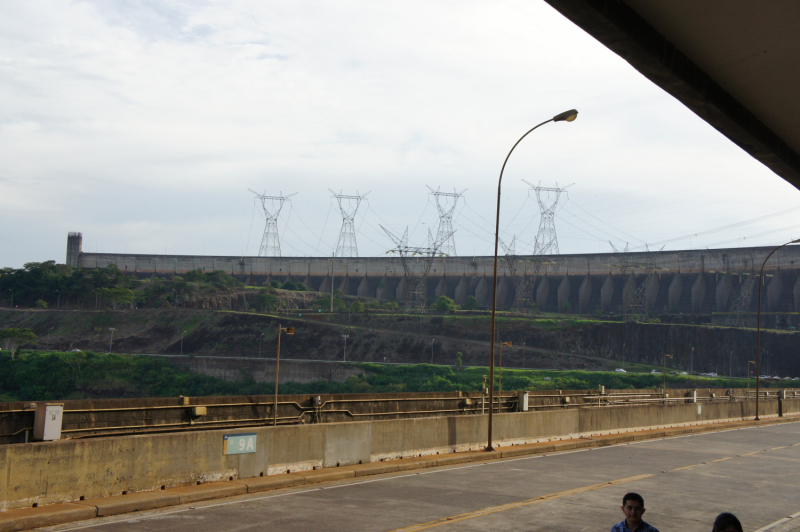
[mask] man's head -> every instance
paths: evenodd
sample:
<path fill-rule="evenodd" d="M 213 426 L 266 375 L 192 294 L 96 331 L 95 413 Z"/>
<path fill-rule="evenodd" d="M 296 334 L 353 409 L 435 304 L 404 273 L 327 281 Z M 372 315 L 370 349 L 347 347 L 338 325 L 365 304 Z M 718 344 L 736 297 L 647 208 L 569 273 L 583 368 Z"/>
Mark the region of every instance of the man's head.
<path fill-rule="evenodd" d="M 743 532 L 742 525 L 736 516 L 731 513 L 725 512 L 718 515 L 714 522 L 713 531 L 716 532 Z"/>
<path fill-rule="evenodd" d="M 623 503 L 621 508 L 625 516 L 629 529 L 634 530 L 639 525 L 642 519 L 642 516 L 645 511 L 643 497 L 637 493 L 632 492 L 626 494 L 623 498 Z"/>

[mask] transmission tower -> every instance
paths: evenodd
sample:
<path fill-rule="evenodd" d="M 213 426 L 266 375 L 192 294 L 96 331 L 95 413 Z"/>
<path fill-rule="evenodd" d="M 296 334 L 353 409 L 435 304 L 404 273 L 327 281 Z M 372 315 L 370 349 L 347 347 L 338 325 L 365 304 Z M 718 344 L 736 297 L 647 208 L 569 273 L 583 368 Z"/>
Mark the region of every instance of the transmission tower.
<path fill-rule="evenodd" d="M 408 245 L 408 227 L 400 238 L 384 227 L 380 226 L 391 239 L 395 243 L 396 247 L 386 253 L 399 253 L 404 271 L 405 277 L 408 284 L 405 298 L 406 302 L 406 309 L 410 310 L 417 309 L 425 312 L 427 278 L 435 257 L 444 255 L 440 250 L 443 241 L 452 238 L 452 233 L 442 235 L 442 239 L 430 242 L 428 247 L 417 247 Z M 416 275 L 411 266 L 417 263 L 422 260 L 422 272 Z"/>
<path fill-rule="evenodd" d="M 278 231 L 277 228 L 277 220 L 285 201 L 296 193 L 291 194 L 287 196 L 283 196 L 281 191 L 281 196 L 269 196 L 265 194 L 261 194 L 251 189 L 247 189 L 251 192 L 259 199 L 266 219 L 266 224 L 263 236 L 259 250 L 258 256 L 268 256 L 281 257 L 281 251 Z"/>
<path fill-rule="evenodd" d="M 459 193 L 454 187 L 454 193 L 442 192 L 439 189 L 435 190 L 428 186 L 429 189 L 434 197 L 439 215 L 439 223 L 437 231 L 436 240 L 442 243 L 438 251 L 447 256 L 456 256 L 456 249 L 453 234 L 452 222 L 453 214 L 457 205 L 459 198 L 461 198 L 466 190 Z M 442 238 L 446 235 L 451 235 L 447 238 Z"/>
<path fill-rule="evenodd" d="M 343 221 L 342 226 L 335 253 L 336 257 L 358 257 L 358 253 L 356 239 L 354 224 L 354 218 L 362 200 L 366 198 L 367 192 L 363 195 L 357 194 L 356 196 L 339 194 L 329 189 L 338 202 Z"/>
<path fill-rule="evenodd" d="M 523 180 L 535 192 L 540 211 L 540 223 L 537 234 L 534 247 L 534 255 L 558 255 L 559 251 L 554 220 L 555 211 L 561 195 L 568 187 L 560 188 L 542 187 L 541 184 L 535 185 Z"/>

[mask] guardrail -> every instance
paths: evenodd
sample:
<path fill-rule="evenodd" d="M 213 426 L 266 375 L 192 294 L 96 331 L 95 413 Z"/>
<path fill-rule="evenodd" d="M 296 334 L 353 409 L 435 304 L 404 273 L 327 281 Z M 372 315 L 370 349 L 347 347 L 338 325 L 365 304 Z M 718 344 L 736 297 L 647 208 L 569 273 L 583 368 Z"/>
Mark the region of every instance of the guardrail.
<path fill-rule="evenodd" d="M 480 392 L 322 395 L 280 396 L 276 409 L 273 396 L 237 397 L 193 397 L 92 401 L 64 401 L 62 437 L 76 439 L 102 436 L 191 431 L 227 428 L 269 426 L 277 417 L 277 424 L 286 425 L 470 415 L 479 415 L 488 411 L 488 397 Z M 660 391 L 639 390 L 580 391 L 553 390 L 528 393 L 528 409 L 534 411 L 662 404 L 701 403 L 731 401 L 754 401 L 755 390 L 708 390 L 667 390 L 678 395 L 672 398 Z M 25 443 L 31 439 L 34 422 L 35 403 L 0 404 L 0 444 Z M 495 412 L 505 413 L 520 410 L 518 392 L 505 392 L 494 399 Z M 800 398 L 800 391 L 795 390 L 761 391 L 760 399 Z"/>

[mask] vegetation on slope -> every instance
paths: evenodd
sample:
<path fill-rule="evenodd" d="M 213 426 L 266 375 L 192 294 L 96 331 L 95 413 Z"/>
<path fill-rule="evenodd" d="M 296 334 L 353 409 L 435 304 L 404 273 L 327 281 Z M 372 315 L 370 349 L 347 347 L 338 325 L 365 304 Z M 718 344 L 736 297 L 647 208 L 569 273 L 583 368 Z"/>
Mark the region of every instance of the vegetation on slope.
<path fill-rule="evenodd" d="M 54 400 L 94 398 L 160 397 L 227 395 L 260 395 L 274 393 L 274 384 L 247 380 L 232 382 L 197 374 L 171 365 L 165 360 L 153 357 L 85 352 L 34 352 L 23 352 L 14 360 L 7 354 L 0 355 L 0 401 L 31 400 Z M 365 369 L 367 374 L 350 377 L 344 384 L 321 381 L 309 383 L 287 383 L 280 386 L 281 394 L 466 391 L 479 391 L 488 368 L 464 368 L 459 371 L 449 366 L 435 366 L 426 364 L 408 365 L 354 364 Z M 593 389 L 602 384 L 610 389 L 656 388 L 661 386 L 661 376 L 648 374 L 623 374 L 604 372 L 526 370 L 503 370 L 502 381 L 504 390 L 577 389 Z M 667 376 L 668 385 L 724 388 L 745 386 L 744 380 Z"/>

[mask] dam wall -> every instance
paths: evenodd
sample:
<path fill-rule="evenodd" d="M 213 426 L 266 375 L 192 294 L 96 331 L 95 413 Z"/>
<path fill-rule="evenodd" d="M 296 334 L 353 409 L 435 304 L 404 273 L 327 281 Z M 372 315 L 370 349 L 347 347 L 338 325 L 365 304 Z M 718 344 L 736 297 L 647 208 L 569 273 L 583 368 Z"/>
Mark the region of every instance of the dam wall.
<path fill-rule="evenodd" d="M 533 256 L 501 257 L 498 266 L 498 306 L 505 309 L 511 306 L 520 287 L 533 284 L 533 292 L 528 298 L 545 312 L 621 314 L 638 291 L 644 294 L 642 302 L 646 311 L 653 314 L 672 313 L 708 314 L 714 312 L 755 311 L 757 302 L 759 268 L 773 247 L 651 252 L 560 255 L 539 257 L 540 271 L 535 275 L 536 262 Z M 227 272 L 249 286 L 257 286 L 274 281 L 299 280 L 314 291 L 329 292 L 332 287 L 348 295 L 370 298 L 404 300 L 409 286 L 401 258 L 395 257 L 359 258 L 269 257 L 243 257 L 85 253 L 80 250 L 80 233 L 70 233 L 66 259 L 75 267 L 94 269 L 113 265 L 126 274 L 141 277 L 181 275 L 193 270 Z M 473 295 L 481 306 L 491 305 L 493 258 L 485 256 L 434 257 L 426 281 L 426 296 L 430 299 L 445 295 L 462 305 Z M 763 278 L 765 310 L 769 312 L 800 312 L 800 246 L 787 246 L 771 256 Z M 408 260 L 410 275 L 422 275 L 427 261 L 422 257 Z"/>

